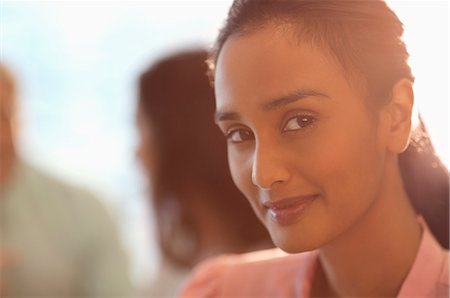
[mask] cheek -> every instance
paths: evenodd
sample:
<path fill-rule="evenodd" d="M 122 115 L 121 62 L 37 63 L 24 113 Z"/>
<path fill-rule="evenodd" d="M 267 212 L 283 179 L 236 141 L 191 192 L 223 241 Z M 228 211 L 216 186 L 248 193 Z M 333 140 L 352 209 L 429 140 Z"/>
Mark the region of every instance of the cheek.
<path fill-rule="evenodd" d="M 241 192 L 248 198 L 248 194 L 250 186 L 249 183 L 249 177 L 251 178 L 248 167 L 243 165 L 246 165 L 245 158 L 234 149 L 235 148 L 228 147 L 228 160 L 230 172 L 234 183 Z M 251 184 L 251 179 L 250 182 Z"/>
<path fill-rule="evenodd" d="M 370 206 L 375 199 L 381 184 L 384 155 L 373 132 L 368 129 L 354 129 L 348 130 L 346 136 L 336 137 L 330 137 L 328 140 L 329 149 L 322 147 L 315 155 L 321 158 L 316 158 L 316 165 L 313 169 L 316 176 L 319 180 L 322 188 L 325 194 L 325 209 L 336 226 L 349 224 L 364 213 Z"/>
<path fill-rule="evenodd" d="M 293 142 L 290 148 L 289 159 L 295 167 L 295 185 L 305 185 L 309 189 L 313 189 L 322 193 L 322 198 L 311 209 L 307 224 L 299 224 L 292 232 L 301 233 L 304 237 L 292 239 L 292 233 L 283 234 L 277 229 L 272 233 L 279 244 L 294 251 L 302 251 L 319 247 L 341 234 L 354 224 L 364 215 L 374 201 L 382 176 L 382 153 L 377 144 L 375 138 L 367 138 L 367 131 L 361 130 L 346 131 L 346 136 L 342 135 L 342 130 L 334 129 L 328 129 L 326 135 L 308 139 L 308 145 L 304 142 Z M 296 158 L 294 152 L 298 153 Z"/>
<path fill-rule="evenodd" d="M 228 158 L 229 166 L 233 182 L 237 187 L 244 195 L 250 202 L 255 209 L 258 202 L 258 191 L 255 185 L 253 184 L 251 176 L 252 170 L 252 156 L 251 152 L 244 152 L 236 150 L 235 148 L 229 147 L 228 152 Z"/>

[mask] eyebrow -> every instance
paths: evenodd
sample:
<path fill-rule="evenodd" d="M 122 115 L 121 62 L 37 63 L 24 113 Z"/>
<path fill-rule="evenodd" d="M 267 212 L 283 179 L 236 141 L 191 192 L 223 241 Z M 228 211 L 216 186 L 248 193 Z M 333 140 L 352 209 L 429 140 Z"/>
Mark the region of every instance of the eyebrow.
<path fill-rule="evenodd" d="M 274 110 L 286 105 L 308 97 L 312 97 L 331 98 L 326 94 L 313 89 L 300 89 L 283 96 L 279 98 L 274 99 L 266 103 L 261 104 L 261 108 L 265 111 Z M 220 111 L 216 111 L 214 119 L 216 123 L 221 121 L 234 120 L 239 120 L 240 116 L 238 113 L 234 112 Z"/>
<path fill-rule="evenodd" d="M 276 99 L 270 101 L 266 103 L 261 104 L 261 108 L 266 111 L 269 110 L 274 110 L 286 105 L 297 101 L 308 97 L 318 97 L 327 98 L 329 99 L 330 97 L 324 93 L 318 91 L 313 89 L 300 89 Z"/>
<path fill-rule="evenodd" d="M 225 112 L 217 111 L 215 114 L 214 119 L 216 123 L 221 122 L 219 121 L 235 120 L 239 120 L 240 118 L 239 114 L 235 112 Z"/>

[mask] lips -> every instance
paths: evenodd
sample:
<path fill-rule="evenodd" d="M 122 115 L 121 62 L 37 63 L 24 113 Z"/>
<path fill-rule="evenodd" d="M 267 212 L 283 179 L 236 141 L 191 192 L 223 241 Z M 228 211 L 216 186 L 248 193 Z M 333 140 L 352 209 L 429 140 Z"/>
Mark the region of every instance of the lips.
<path fill-rule="evenodd" d="M 317 199 L 318 195 L 308 195 L 304 196 L 293 197 L 279 200 L 269 201 L 262 204 L 268 209 L 270 217 L 278 223 L 282 225 L 287 225 L 291 224 L 295 222 L 302 216 L 305 211 L 314 200 Z"/>

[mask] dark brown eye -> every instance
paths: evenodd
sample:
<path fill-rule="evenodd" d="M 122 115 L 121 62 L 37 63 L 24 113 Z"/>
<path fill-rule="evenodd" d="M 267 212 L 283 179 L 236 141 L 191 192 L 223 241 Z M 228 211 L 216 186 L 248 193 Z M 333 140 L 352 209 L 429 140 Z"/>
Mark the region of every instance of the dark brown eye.
<path fill-rule="evenodd" d="M 313 116 L 309 115 L 298 115 L 294 117 L 293 117 L 288 120 L 283 128 L 283 131 L 293 131 L 306 128 L 311 126 L 314 123 L 315 119 Z"/>
<path fill-rule="evenodd" d="M 235 143 L 241 143 L 251 139 L 253 139 L 253 134 L 251 131 L 242 129 L 231 130 L 227 135 L 227 138 L 230 142 Z"/>

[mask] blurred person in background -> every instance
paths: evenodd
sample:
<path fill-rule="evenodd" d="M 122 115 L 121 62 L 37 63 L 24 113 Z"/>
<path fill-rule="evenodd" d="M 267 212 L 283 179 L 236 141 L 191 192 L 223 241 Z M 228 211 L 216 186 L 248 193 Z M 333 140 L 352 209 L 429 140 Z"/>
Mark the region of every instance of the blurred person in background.
<path fill-rule="evenodd" d="M 207 52 L 202 50 L 194 50 L 181 52 L 161 59 L 142 74 L 139 81 L 139 98 L 137 120 L 140 136 L 139 156 L 150 180 L 152 201 L 156 216 L 157 231 L 162 258 L 162 265 L 150 293 L 151 296 L 174 296 L 189 270 L 200 261 L 217 254 L 246 252 L 273 246 L 268 234 L 256 217 L 243 196 L 234 185 L 228 170 L 225 141 L 213 121 L 214 101 L 214 94 L 206 75 L 207 67 L 205 63 Z"/>
<path fill-rule="evenodd" d="M 132 289 L 127 270 L 127 258 L 119 240 L 118 233 L 111 217 L 99 201 L 86 191 L 68 185 L 29 165 L 18 156 L 15 145 L 17 138 L 17 104 L 15 82 L 4 64 L 0 64 L 0 167 L 0 297 L 7 297 L 126 297 L 131 294 Z"/>

